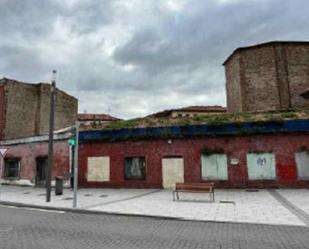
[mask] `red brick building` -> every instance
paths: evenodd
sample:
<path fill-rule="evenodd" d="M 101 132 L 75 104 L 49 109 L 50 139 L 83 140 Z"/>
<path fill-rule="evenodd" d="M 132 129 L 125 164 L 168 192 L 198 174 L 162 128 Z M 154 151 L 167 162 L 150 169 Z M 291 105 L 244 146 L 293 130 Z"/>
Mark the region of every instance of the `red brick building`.
<path fill-rule="evenodd" d="M 309 120 L 304 121 L 288 121 L 280 125 L 272 123 L 260 123 L 214 126 L 162 127 L 104 131 L 89 131 L 81 134 L 81 142 L 79 152 L 79 184 L 84 187 L 147 187 L 152 188 L 171 187 L 176 182 L 195 182 L 214 181 L 217 187 L 309 187 Z M 247 135 L 240 134 L 245 130 Z"/>

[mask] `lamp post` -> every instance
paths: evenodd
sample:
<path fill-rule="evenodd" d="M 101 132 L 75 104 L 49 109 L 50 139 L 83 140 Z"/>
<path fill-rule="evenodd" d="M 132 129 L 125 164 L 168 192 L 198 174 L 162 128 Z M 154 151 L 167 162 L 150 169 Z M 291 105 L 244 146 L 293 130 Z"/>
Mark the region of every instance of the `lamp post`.
<path fill-rule="evenodd" d="M 50 202 L 51 198 L 51 182 L 52 174 L 53 154 L 53 150 L 54 120 L 54 113 L 55 101 L 56 81 L 56 70 L 52 70 L 52 79 L 50 93 L 50 103 L 49 124 L 49 134 L 48 155 L 48 164 L 46 170 L 46 202 Z"/>

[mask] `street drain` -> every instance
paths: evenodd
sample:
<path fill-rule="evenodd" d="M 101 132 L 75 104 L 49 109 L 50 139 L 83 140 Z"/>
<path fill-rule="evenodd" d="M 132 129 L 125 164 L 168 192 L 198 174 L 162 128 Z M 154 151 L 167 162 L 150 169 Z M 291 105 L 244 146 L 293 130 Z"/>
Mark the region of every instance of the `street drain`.
<path fill-rule="evenodd" d="M 259 190 L 257 189 L 247 189 L 244 191 L 249 192 L 259 192 Z"/>
<path fill-rule="evenodd" d="M 46 196 L 46 194 L 44 193 L 40 194 L 37 195 L 39 196 Z"/>
<path fill-rule="evenodd" d="M 83 196 L 94 196 L 91 194 L 86 194 Z"/>
<path fill-rule="evenodd" d="M 233 201 L 228 201 L 220 200 L 220 203 L 227 204 L 231 204 L 235 205 L 235 202 Z"/>
<path fill-rule="evenodd" d="M 65 198 L 61 199 L 63 200 L 73 200 L 73 198 L 71 197 L 67 197 Z"/>
<path fill-rule="evenodd" d="M 32 193 L 30 192 L 25 192 L 22 194 L 26 195 Z"/>
<path fill-rule="evenodd" d="M 109 196 L 105 194 L 104 194 L 103 194 L 98 197 L 104 198 Z"/>

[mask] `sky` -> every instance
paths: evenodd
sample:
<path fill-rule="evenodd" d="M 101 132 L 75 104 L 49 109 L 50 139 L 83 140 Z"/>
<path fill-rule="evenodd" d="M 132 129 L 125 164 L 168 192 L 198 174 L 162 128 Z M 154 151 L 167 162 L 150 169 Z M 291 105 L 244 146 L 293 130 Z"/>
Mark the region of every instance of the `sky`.
<path fill-rule="evenodd" d="M 108 113 L 114 116 L 125 119 L 145 116 L 162 110 L 195 105 L 226 105 L 224 61 L 236 48 L 274 40 L 300 40 L 309 41 L 309 0 L 303 0 L 43 0 L 0 0 L 0 78 L 5 77 L 27 82 L 50 82 L 52 69 L 57 69 L 57 87 L 78 98 L 79 102 L 79 112 L 96 113 Z"/>

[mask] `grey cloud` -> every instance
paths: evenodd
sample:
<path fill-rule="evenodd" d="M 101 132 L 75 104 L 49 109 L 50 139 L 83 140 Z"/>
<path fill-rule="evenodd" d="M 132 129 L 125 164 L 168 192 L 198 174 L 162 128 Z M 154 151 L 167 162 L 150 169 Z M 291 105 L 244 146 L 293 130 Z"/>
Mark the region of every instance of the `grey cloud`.
<path fill-rule="evenodd" d="M 224 69 L 221 64 L 235 48 L 271 40 L 309 40 L 309 20 L 307 16 L 309 5 L 307 0 L 251 0 L 227 1 L 220 3 L 216 0 L 188 0 L 183 9 L 172 11 L 164 7 L 165 0 L 151 1 L 137 0 L 133 1 L 117 0 L 77 0 L 69 4 L 65 1 L 55 0 L 38 1 L 32 0 L 0 0 L 0 75 L 31 82 L 50 81 L 50 71 L 55 67 L 58 71 L 59 79 L 58 86 L 80 99 L 80 111 L 97 112 L 106 112 L 111 108 L 111 114 L 124 118 L 140 116 L 166 109 L 189 105 L 225 104 L 225 86 Z M 61 26 L 59 30 L 55 29 L 57 21 Z"/>

